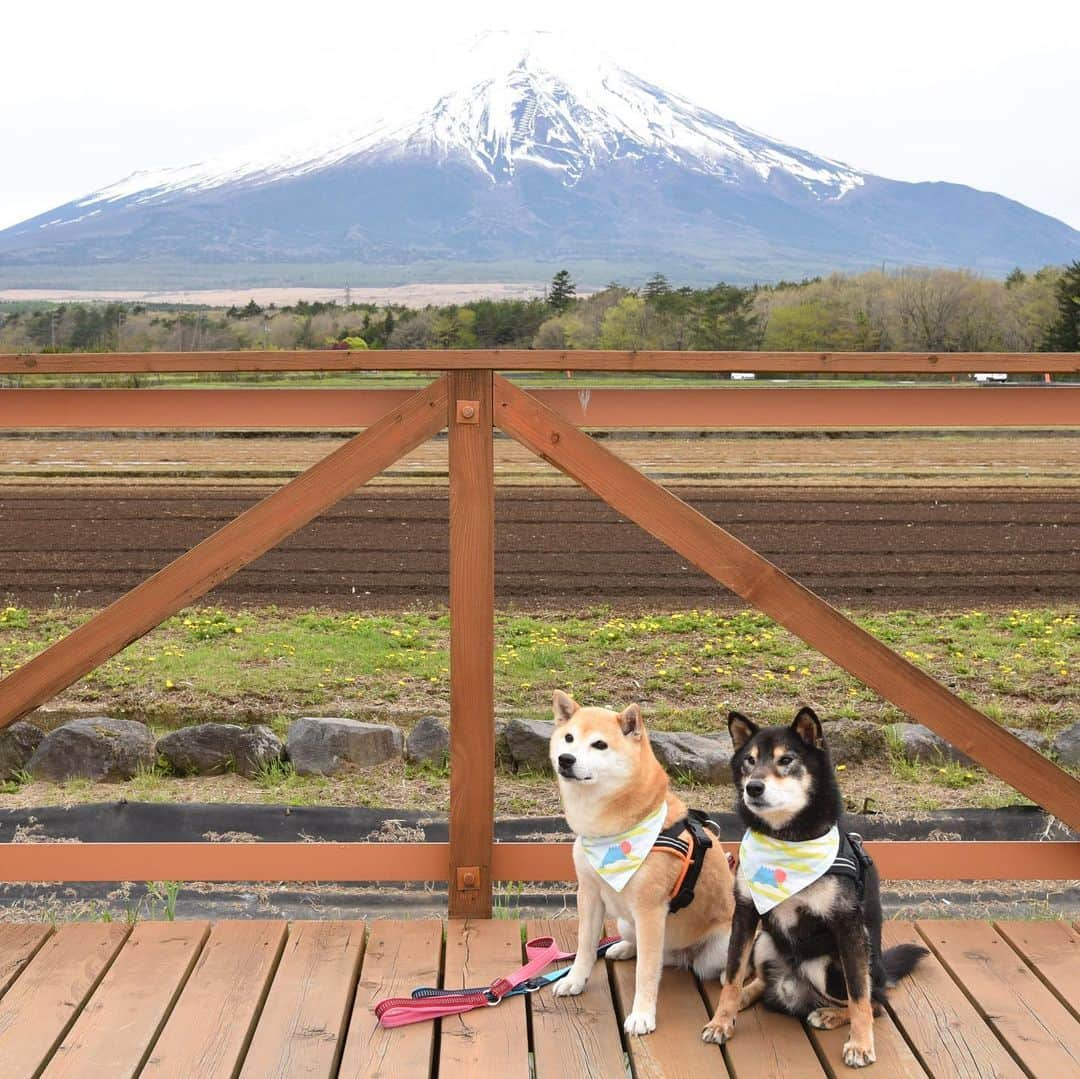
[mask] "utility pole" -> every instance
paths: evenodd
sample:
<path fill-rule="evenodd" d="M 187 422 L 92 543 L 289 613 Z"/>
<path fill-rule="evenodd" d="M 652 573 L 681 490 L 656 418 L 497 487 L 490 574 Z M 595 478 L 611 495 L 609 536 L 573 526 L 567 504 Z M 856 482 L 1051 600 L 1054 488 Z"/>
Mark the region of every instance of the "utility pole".
<path fill-rule="evenodd" d="M 350 284 L 346 281 L 345 287 L 344 300 L 345 308 L 348 309 L 351 305 L 351 289 Z"/>
<path fill-rule="evenodd" d="M 56 309 L 54 308 L 50 314 L 50 333 L 51 349 L 55 352 L 56 346 Z"/>

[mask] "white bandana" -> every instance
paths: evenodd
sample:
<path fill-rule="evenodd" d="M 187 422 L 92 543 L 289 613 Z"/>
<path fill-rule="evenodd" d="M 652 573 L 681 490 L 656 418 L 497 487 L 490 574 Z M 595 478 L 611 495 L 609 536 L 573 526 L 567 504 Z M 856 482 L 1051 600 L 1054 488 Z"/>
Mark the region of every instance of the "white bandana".
<path fill-rule="evenodd" d="M 657 837 L 662 829 L 667 813 L 667 804 L 665 800 L 655 812 L 626 831 L 613 836 L 599 837 L 580 836 L 581 847 L 589 863 L 607 884 L 620 893 L 650 852 Z"/>
<path fill-rule="evenodd" d="M 758 913 L 762 915 L 807 887 L 826 873 L 836 859 L 840 843 L 838 826 L 834 825 L 824 836 L 812 840 L 792 842 L 775 839 L 748 829 L 740 844 L 738 875 L 748 887 Z"/>

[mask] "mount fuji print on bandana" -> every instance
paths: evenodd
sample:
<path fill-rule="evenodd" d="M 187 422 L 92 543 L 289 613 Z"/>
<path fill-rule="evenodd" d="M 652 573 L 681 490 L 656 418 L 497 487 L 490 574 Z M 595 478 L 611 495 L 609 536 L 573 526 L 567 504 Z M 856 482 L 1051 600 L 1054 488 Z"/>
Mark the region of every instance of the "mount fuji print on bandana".
<path fill-rule="evenodd" d="M 667 805 L 665 800 L 654 813 L 626 831 L 612 836 L 596 837 L 579 836 L 581 848 L 589 863 L 607 884 L 620 893 L 648 855 L 663 826 L 667 813 Z"/>
<path fill-rule="evenodd" d="M 839 827 L 835 825 L 823 836 L 814 840 L 792 842 L 775 839 L 747 829 L 740 847 L 738 874 L 750 892 L 757 911 L 762 915 L 810 885 L 826 873 L 836 859 L 840 844 Z"/>

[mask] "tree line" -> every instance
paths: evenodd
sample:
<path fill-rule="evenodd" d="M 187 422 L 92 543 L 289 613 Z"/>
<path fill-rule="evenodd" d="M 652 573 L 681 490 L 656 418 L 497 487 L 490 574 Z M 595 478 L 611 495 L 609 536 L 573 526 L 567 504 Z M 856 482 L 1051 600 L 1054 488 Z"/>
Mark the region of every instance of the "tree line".
<path fill-rule="evenodd" d="M 131 304 L 0 304 L 0 351 L 174 351 L 333 348 L 463 349 L 486 348 L 826 351 L 1080 351 L 1080 261 L 1065 267 L 1047 267 L 1029 274 L 1017 269 L 1004 280 L 985 279 L 967 271 L 914 269 L 893 273 L 836 274 L 795 282 L 748 286 L 676 287 L 658 273 L 637 289 L 617 284 L 583 295 L 567 270 L 557 273 L 543 296 L 528 300 L 487 300 L 418 308 L 360 303 L 304 302 L 280 307 L 249 304 L 226 308 L 163 309 Z"/>

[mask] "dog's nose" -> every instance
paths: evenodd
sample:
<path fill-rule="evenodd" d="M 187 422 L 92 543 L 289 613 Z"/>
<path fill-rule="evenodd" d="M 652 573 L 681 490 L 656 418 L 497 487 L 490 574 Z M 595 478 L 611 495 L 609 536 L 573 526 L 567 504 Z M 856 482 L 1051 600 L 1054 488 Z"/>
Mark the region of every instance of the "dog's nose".
<path fill-rule="evenodd" d="M 558 757 L 558 764 L 561 770 L 570 770 L 574 765 L 576 761 L 576 756 L 569 754 L 563 754 Z"/>
<path fill-rule="evenodd" d="M 753 798 L 758 798 L 765 792 L 765 783 L 760 780 L 752 780 L 746 783 L 745 788 L 746 794 Z"/>

